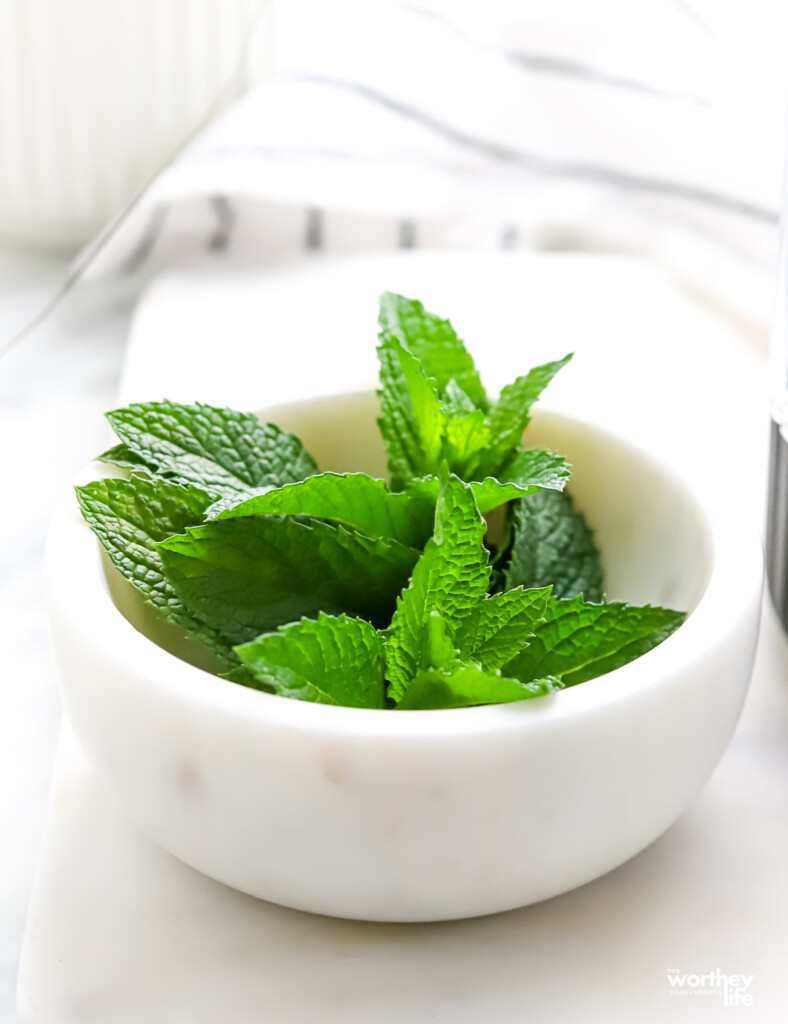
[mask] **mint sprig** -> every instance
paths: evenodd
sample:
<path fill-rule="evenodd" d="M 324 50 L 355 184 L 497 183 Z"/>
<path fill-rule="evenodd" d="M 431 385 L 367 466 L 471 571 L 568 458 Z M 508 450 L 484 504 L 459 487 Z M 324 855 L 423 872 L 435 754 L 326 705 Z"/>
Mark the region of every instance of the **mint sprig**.
<path fill-rule="evenodd" d="M 543 620 L 536 625 L 528 645 L 506 667 L 507 672 L 525 682 L 547 674 L 559 677 L 565 686 L 573 686 L 623 666 L 652 649 L 673 633 L 685 619 L 685 613 L 652 606 L 635 607 L 620 602 L 601 604 L 587 602 L 577 596 L 568 600 L 552 599 L 547 603 Z"/>
<path fill-rule="evenodd" d="M 91 482 L 75 489 L 83 516 L 100 540 L 116 568 L 164 618 L 198 641 L 227 668 L 238 663 L 230 644 L 221 633 L 192 614 L 180 599 L 165 569 L 157 546 L 160 541 L 183 532 L 201 521 L 211 499 L 204 491 L 194 487 L 184 487 L 169 480 L 144 476 L 132 476 L 128 479 L 114 478 Z"/>
<path fill-rule="evenodd" d="M 477 664 L 461 663 L 451 670 L 431 668 L 421 670 L 416 677 L 399 705 L 397 710 L 432 710 L 473 706 L 481 704 L 508 703 L 525 699 L 548 696 L 563 688 L 559 679 L 548 678 L 522 685 L 515 679 L 503 677 L 498 673 L 487 673 Z"/>
<path fill-rule="evenodd" d="M 495 474 L 499 467 L 514 459 L 519 451 L 523 434 L 531 419 L 530 410 L 552 378 L 573 358 L 571 353 L 562 359 L 535 368 L 502 389 L 500 397 L 491 410 L 488 422 L 492 440 L 490 445 L 480 451 L 476 467 L 478 471 Z"/>
<path fill-rule="evenodd" d="M 416 548 L 422 548 L 431 534 L 434 511 L 434 495 L 427 490 L 418 495 L 390 492 L 384 481 L 359 473 L 345 474 L 323 473 L 240 500 L 233 498 L 212 505 L 207 512 L 208 519 L 222 519 L 275 514 L 298 514 L 327 519 L 373 537 L 393 539 L 404 545 Z"/>
<path fill-rule="evenodd" d="M 558 691 L 562 684 L 558 678 L 522 681 L 503 675 L 498 669 L 526 646 L 545 610 L 551 588 L 527 591 L 521 588 L 488 597 L 490 570 L 488 553 L 483 544 L 484 524 L 468 485 L 444 471 L 436 507 L 434 531 L 414 569 L 408 587 L 402 592 L 389 628 L 381 631 L 357 620 L 319 615 L 316 620 L 290 625 L 235 649 L 254 680 L 280 694 L 325 703 L 341 703 L 362 707 L 381 707 L 384 692 L 388 705 L 404 710 L 458 707 L 526 699 Z"/>
<path fill-rule="evenodd" d="M 383 642 L 379 633 L 366 621 L 341 615 L 332 617 L 320 612 L 315 620 L 304 619 L 283 627 L 277 632 L 267 634 L 236 648 L 244 666 L 256 680 L 282 696 L 320 703 L 379 709 L 385 707 Z"/>
<path fill-rule="evenodd" d="M 125 466 L 137 460 L 159 474 L 186 484 L 193 484 L 218 497 L 233 493 L 243 493 L 256 488 L 278 486 L 302 479 L 318 470 L 315 461 L 305 450 L 299 439 L 272 424 L 262 424 L 254 415 L 198 403 L 190 405 L 162 401 L 135 404 L 106 413 L 107 418 L 123 444 L 104 454 L 103 459 Z"/>
<path fill-rule="evenodd" d="M 490 569 L 483 543 L 485 523 L 474 501 L 470 487 L 452 475 L 442 482 L 436 507 L 434 532 L 414 570 L 409 584 L 398 600 L 386 642 L 386 656 L 390 697 L 398 703 L 421 668 L 434 666 L 435 660 L 432 650 L 431 613 L 438 612 L 449 631 L 454 632 L 473 612 L 477 604 L 485 599 L 490 581 Z"/>
<path fill-rule="evenodd" d="M 582 594 L 590 602 L 600 602 L 603 596 L 603 575 L 599 554 L 590 529 L 582 513 L 575 509 L 571 496 L 566 492 L 546 490 L 522 498 L 514 505 L 512 546 L 508 566 L 505 573 L 507 587 L 521 586 L 538 587 L 552 584 L 556 597 L 567 598 Z"/>
<path fill-rule="evenodd" d="M 394 540 L 376 538 L 320 520 L 304 521 L 297 517 L 264 515 L 210 521 L 162 541 L 156 547 L 171 585 L 189 612 L 236 645 L 248 641 L 267 630 L 321 612 L 358 614 L 381 626 L 389 621 L 395 605 L 396 594 L 405 586 L 419 552 Z"/>
<path fill-rule="evenodd" d="M 384 292 L 380 298 L 379 324 L 381 340 L 393 334 L 399 337 L 421 364 L 426 375 L 435 380 L 438 390 L 444 394 L 453 380 L 474 406 L 486 411 L 488 400 L 472 358 L 450 323 L 425 310 L 421 302 L 392 292 Z"/>
<path fill-rule="evenodd" d="M 524 451 L 521 444 L 523 432 L 530 420 L 530 409 L 545 387 L 572 356 L 537 367 L 504 388 L 497 402 L 490 404 L 470 355 L 449 324 L 426 312 L 421 304 L 389 292 L 381 297 L 379 359 L 381 367 L 379 396 L 381 408 L 379 425 L 388 455 L 392 486 L 402 489 L 418 476 L 437 475 L 440 465 L 446 462 L 450 470 L 466 480 L 507 479 Z"/>
<path fill-rule="evenodd" d="M 503 389 L 497 401 L 489 399 L 469 352 L 451 325 L 410 298 L 384 292 L 379 312 L 380 426 L 392 484 L 360 473 L 322 473 L 298 438 L 249 414 L 202 404 L 138 403 L 106 414 L 120 441 L 100 457 L 128 474 L 77 488 L 81 509 L 118 570 L 160 614 L 211 651 L 226 680 L 294 699 L 372 709 L 415 710 L 462 707 L 545 697 L 626 664 L 666 639 L 686 617 L 681 611 L 604 602 L 602 568 L 591 528 L 565 488 L 570 469 L 561 455 L 523 444 L 533 404 L 571 356 L 534 368 Z"/>

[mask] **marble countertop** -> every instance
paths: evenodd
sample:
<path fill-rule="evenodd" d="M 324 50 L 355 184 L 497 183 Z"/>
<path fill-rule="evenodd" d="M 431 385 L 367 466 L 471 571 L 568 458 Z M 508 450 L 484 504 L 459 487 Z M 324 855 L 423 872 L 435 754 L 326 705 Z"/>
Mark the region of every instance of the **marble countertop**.
<path fill-rule="evenodd" d="M 4 664 L 0 686 L 0 882 L 0 1021 L 13 1021 L 18 959 L 43 822 L 60 713 L 49 649 L 44 607 L 42 551 L 53 499 L 104 440 L 105 428 L 101 414 L 109 406 L 116 391 L 128 320 L 132 305 L 131 291 L 122 286 L 93 285 L 81 287 L 41 329 L 0 360 L 0 462 L 4 471 L 0 518 L 0 621 L 2 625 Z M 29 256 L 0 249 L 0 345 L 42 309 L 65 275 L 67 260 Z"/>

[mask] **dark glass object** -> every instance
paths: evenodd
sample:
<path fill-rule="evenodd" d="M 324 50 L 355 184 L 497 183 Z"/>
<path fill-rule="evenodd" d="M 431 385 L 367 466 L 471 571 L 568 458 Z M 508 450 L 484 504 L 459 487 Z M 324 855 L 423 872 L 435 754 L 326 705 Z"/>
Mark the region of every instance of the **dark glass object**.
<path fill-rule="evenodd" d="M 784 629 L 788 634 L 788 158 L 784 178 L 781 214 L 777 296 L 771 346 L 772 375 L 774 390 L 771 405 L 771 442 L 766 543 L 767 576 L 771 598 Z"/>

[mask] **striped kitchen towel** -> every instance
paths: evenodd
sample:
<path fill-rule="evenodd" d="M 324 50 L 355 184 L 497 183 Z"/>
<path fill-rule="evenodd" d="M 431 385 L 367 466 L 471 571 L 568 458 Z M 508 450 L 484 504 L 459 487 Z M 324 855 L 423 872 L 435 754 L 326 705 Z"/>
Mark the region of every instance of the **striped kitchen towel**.
<path fill-rule="evenodd" d="M 236 104 L 159 177 L 96 258 L 91 272 L 141 273 L 220 260 L 241 264 L 273 265 L 319 251 L 340 254 L 395 248 L 597 249 L 642 254 L 658 259 L 692 287 L 762 324 L 770 313 L 788 84 L 788 64 L 782 54 L 788 11 L 766 0 L 517 0 L 331 0 L 280 0 L 278 15 L 279 72 Z"/>

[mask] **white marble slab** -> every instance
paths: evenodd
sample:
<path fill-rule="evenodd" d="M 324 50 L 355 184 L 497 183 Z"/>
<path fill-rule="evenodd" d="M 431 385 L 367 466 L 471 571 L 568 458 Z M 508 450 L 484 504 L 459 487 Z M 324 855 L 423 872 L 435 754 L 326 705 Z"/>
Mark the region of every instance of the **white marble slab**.
<path fill-rule="evenodd" d="M 733 744 L 708 786 L 684 818 L 650 849 L 611 875 L 556 900 L 498 917 L 434 926 L 382 926 L 321 919 L 256 902 L 196 875 L 136 833 L 65 736 L 58 761 L 49 830 L 30 914 L 19 988 L 20 1020 L 54 1024 L 272 1021 L 276 1024 L 519 1021 L 719 1021 L 721 995 L 672 995 L 665 972 L 752 974 L 753 1006 L 736 1011 L 770 1024 L 788 1011 L 788 988 L 781 974 L 788 952 L 788 818 L 788 648 L 767 614 L 752 694 Z M 375 295 L 383 286 L 414 293 L 457 319 L 493 388 L 534 363 L 576 349 L 576 364 L 552 388 L 552 404 L 600 419 L 690 468 L 731 478 L 731 500 L 745 503 L 757 525 L 763 504 L 766 425 L 763 363 L 735 331 L 678 294 L 654 270 L 616 260 L 421 254 L 331 264 L 323 262 L 245 277 L 171 277 L 157 282 L 138 311 L 121 388 L 122 399 L 160 397 L 221 402 L 252 408 L 309 394 L 372 384 Z"/>

